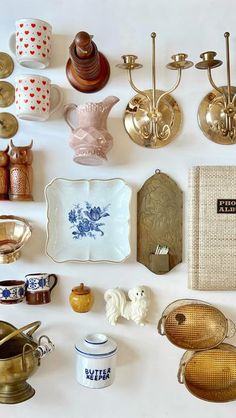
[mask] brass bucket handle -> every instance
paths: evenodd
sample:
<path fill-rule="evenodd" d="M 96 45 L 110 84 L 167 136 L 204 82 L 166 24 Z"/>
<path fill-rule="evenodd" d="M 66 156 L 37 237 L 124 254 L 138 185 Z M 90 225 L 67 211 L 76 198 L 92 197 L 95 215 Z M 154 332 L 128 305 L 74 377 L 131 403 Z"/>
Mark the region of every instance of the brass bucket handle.
<path fill-rule="evenodd" d="M 226 338 L 230 338 L 234 336 L 236 332 L 236 326 L 234 322 L 232 320 L 228 319 L 227 320 L 227 331 Z"/>
<path fill-rule="evenodd" d="M 24 331 L 28 330 L 29 329 L 28 333 L 26 335 L 27 337 L 32 338 L 32 334 L 38 329 L 41 324 L 41 321 L 36 321 L 17 329 L 0 340 L 0 346 L 4 344 L 6 342 L 13 338 Z"/>
<path fill-rule="evenodd" d="M 30 350 L 34 351 L 34 347 L 29 343 L 27 343 L 23 346 L 22 357 L 22 366 L 24 373 L 26 370 L 26 359 L 25 361 L 26 349 L 29 348 L 30 348 L 29 352 Z"/>
<path fill-rule="evenodd" d="M 158 333 L 163 336 L 166 335 L 165 330 L 165 322 L 166 316 L 162 316 L 159 321 L 157 327 Z"/>

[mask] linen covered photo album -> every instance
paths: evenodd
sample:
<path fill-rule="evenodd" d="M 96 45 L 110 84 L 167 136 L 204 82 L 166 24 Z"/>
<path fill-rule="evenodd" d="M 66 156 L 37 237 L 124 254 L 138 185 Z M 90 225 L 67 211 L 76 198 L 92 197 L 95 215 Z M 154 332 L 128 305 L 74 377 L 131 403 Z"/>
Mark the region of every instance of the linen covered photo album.
<path fill-rule="evenodd" d="M 192 289 L 201 290 L 236 290 L 236 166 L 195 166 L 190 169 L 189 174 L 189 223 L 188 266 L 188 287 Z"/>

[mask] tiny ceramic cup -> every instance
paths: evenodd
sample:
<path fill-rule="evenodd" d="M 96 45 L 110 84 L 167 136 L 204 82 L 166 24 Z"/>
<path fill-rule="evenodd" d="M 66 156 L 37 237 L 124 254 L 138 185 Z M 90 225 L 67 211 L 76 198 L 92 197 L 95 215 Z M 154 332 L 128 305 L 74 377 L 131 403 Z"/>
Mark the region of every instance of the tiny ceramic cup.
<path fill-rule="evenodd" d="M 51 299 L 51 293 L 52 289 L 56 286 L 57 282 L 57 277 L 55 274 L 39 273 L 32 273 L 34 274 L 29 274 L 25 276 L 26 280 L 26 303 L 34 305 L 50 303 Z"/>
<path fill-rule="evenodd" d="M 35 121 L 44 121 L 48 119 L 50 115 L 56 111 L 60 106 L 62 102 L 62 94 L 61 90 L 57 85 L 51 84 L 51 80 L 49 78 L 39 75 L 31 75 L 20 75 L 15 78 L 15 96 L 16 114 L 21 119 Z"/>
<path fill-rule="evenodd" d="M 42 69 L 46 68 L 49 64 L 51 55 L 51 48 L 52 28 L 50 24 L 44 21 L 37 19 L 29 18 L 24 19 L 16 20 L 16 33 L 12 34 L 9 42 L 11 51 L 16 55 L 16 59 L 22 66 L 35 69 Z"/>
<path fill-rule="evenodd" d="M 17 280 L 3 280 L 5 281 L 0 281 L 0 303 L 3 304 L 16 304 L 22 302 L 25 296 L 26 285 L 25 281 Z"/>

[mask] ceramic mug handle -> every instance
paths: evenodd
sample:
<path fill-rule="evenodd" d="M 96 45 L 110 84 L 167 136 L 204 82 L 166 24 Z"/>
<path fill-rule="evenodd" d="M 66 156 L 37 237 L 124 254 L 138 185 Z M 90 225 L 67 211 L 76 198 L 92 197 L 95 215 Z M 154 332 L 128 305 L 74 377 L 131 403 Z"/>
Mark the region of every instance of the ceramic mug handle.
<path fill-rule="evenodd" d="M 49 281 L 50 293 L 52 290 L 56 285 L 58 281 L 58 279 L 56 275 L 54 274 L 50 274 L 48 275 Z M 52 285 L 50 285 L 51 279 L 52 278 L 53 278 L 53 282 Z"/>
<path fill-rule="evenodd" d="M 53 101 L 52 99 L 52 103 L 50 106 L 50 116 L 58 110 L 61 105 L 63 100 L 63 96 L 62 91 L 60 87 L 54 84 L 51 84 L 51 95 L 54 96 Z M 56 95 L 57 97 L 57 98 L 55 97 Z"/>
<path fill-rule="evenodd" d="M 16 54 L 16 35 L 17 34 L 13 33 L 10 35 L 9 42 L 9 47 L 12 53 L 15 54 Z"/>
<path fill-rule="evenodd" d="M 76 110 L 77 106 L 76 104 L 69 104 L 64 106 L 64 116 L 65 120 L 72 130 L 73 132 L 75 128 L 73 125 L 72 125 L 70 120 L 69 115 L 70 114 L 72 110 Z"/>

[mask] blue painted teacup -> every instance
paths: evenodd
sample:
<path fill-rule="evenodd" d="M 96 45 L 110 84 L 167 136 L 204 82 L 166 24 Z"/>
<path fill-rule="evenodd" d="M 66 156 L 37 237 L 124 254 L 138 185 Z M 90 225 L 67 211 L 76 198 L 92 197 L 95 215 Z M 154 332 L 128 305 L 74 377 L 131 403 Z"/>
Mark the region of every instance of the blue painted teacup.
<path fill-rule="evenodd" d="M 23 301 L 23 300 L 25 296 L 26 289 L 26 285 L 25 281 L 17 280 L 3 280 L 5 281 L 0 281 L 0 303 L 3 304 L 15 304 Z"/>

